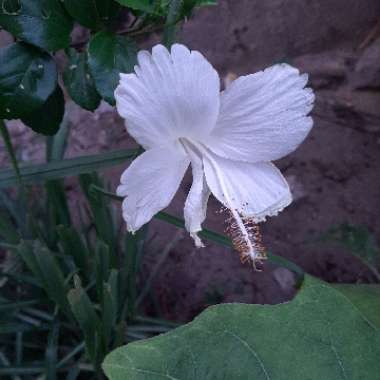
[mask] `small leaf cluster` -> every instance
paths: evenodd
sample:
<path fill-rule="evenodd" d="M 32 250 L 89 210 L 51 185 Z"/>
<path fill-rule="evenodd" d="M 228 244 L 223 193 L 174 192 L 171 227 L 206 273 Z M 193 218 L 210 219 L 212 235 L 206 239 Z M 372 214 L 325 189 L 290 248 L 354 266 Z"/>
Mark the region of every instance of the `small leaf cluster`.
<path fill-rule="evenodd" d="M 119 72 L 130 73 L 136 64 L 137 44 L 136 39 L 141 35 L 166 28 L 171 32 L 178 22 L 189 16 L 196 6 L 213 4 L 213 1 L 191 0 L 11 0 L 1 0 L 0 13 L 0 26 L 14 36 L 14 43 L 0 49 L 0 119 L 21 119 L 24 123 L 35 131 L 46 135 L 54 135 L 58 130 L 64 114 L 65 106 L 64 96 L 65 92 L 79 105 L 89 111 L 95 110 L 103 99 L 113 106 L 115 102 L 113 93 L 119 79 Z M 57 69 L 56 58 L 58 51 L 63 51 L 66 56 L 66 62 L 63 72 L 63 81 L 59 80 L 61 71 Z M 79 26 L 86 37 L 79 41 L 72 38 L 74 26 Z"/>

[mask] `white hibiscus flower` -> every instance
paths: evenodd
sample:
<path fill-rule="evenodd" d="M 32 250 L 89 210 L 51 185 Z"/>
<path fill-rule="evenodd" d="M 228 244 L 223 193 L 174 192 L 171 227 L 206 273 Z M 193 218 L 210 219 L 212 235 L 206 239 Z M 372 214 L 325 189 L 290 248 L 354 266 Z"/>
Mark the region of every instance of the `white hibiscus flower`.
<path fill-rule="evenodd" d="M 117 194 L 125 198 L 122 205 L 122 212 L 129 231 L 133 232 L 152 219 L 155 214 L 169 205 L 180 185 L 188 166 L 192 166 L 193 182 L 184 207 L 184 215 L 186 228 L 194 239 L 197 246 L 203 246 L 197 235 L 206 216 L 207 201 L 211 192 L 231 213 L 233 223 L 231 228 L 233 240 L 243 259 L 255 261 L 263 258 L 264 253 L 260 244 L 256 223 L 265 220 L 266 216 L 275 215 L 292 202 L 287 182 L 278 170 L 270 161 L 278 159 L 293 151 L 306 137 L 313 125 L 312 118 L 307 116 L 312 109 L 314 98 L 312 90 L 305 87 L 308 79 L 307 75 L 300 75 L 298 70 L 286 64 L 279 64 L 257 73 L 238 78 L 224 91 L 220 94 L 220 80 L 218 74 L 208 61 L 197 51 L 191 51 L 183 45 L 175 44 L 170 52 L 162 45 L 155 46 L 151 53 L 142 50 L 138 55 L 138 63 L 133 74 L 120 74 L 120 82 L 115 92 L 118 113 L 126 120 L 127 131 L 147 150 L 135 160 L 122 175 Z"/>

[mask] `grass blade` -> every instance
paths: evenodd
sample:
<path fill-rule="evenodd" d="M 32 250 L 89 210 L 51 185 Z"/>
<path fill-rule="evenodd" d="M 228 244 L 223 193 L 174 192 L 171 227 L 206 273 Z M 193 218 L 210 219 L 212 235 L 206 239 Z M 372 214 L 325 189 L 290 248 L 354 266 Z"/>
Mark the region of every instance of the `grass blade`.
<path fill-rule="evenodd" d="M 46 380 L 57 380 L 57 353 L 58 349 L 59 327 L 59 323 L 54 323 L 48 337 L 48 342 L 45 355 L 46 367 Z"/>
<path fill-rule="evenodd" d="M 116 234 L 108 200 L 97 192 L 92 191 L 93 186 L 97 187 L 101 187 L 102 183 L 99 177 L 95 172 L 90 174 L 82 174 L 79 179 L 81 187 L 86 196 L 88 202 L 91 210 L 91 212 L 98 236 L 102 240 L 109 246 L 110 254 L 110 259 L 112 267 L 116 267 L 117 263 L 117 255 L 115 243 L 115 238 Z"/>
<path fill-rule="evenodd" d="M 13 169 L 16 174 L 17 179 L 20 185 L 22 183 L 20 171 L 15 153 L 12 144 L 10 136 L 7 128 L 3 120 L 0 120 L 0 132 L 2 136 L 5 146 L 11 160 L 12 165 Z"/>
<path fill-rule="evenodd" d="M 135 149 L 125 149 L 101 154 L 82 156 L 70 159 L 50 162 L 45 164 L 31 165 L 20 167 L 20 174 L 24 183 L 42 183 L 48 180 L 57 179 L 61 179 L 67 176 L 73 176 L 94 171 L 124 163 L 128 159 L 135 157 L 139 150 Z M 5 188 L 17 185 L 19 184 L 17 176 L 12 169 L 5 169 L 0 171 L 0 188 Z"/>

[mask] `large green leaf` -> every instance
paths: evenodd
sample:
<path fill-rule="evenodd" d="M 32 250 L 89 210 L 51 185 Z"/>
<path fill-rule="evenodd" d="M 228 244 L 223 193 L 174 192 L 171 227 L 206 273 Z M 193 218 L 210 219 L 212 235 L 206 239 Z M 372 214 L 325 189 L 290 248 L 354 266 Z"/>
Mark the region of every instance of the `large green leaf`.
<path fill-rule="evenodd" d="M 113 0 L 63 0 L 65 6 L 69 14 L 81 24 L 86 27 L 92 29 L 98 29 L 109 22 L 109 20 L 113 18 L 118 14 L 118 10 L 120 9 L 120 5 Z"/>
<path fill-rule="evenodd" d="M 337 284 L 333 286 L 342 293 L 365 314 L 368 319 L 375 325 L 380 326 L 380 284 L 360 284 L 356 285 L 352 284 Z"/>
<path fill-rule="evenodd" d="M 60 0 L 2 0 L 0 10 L 0 24 L 14 36 L 48 51 L 55 51 L 68 46 L 70 42 L 70 35 L 73 25 L 71 18 L 69 18 L 61 4 Z"/>
<path fill-rule="evenodd" d="M 138 151 L 137 149 L 125 149 L 106 153 L 83 156 L 75 158 L 58 161 L 54 161 L 46 164 L 31 165 L 23 167 L 20 167 L 21 176 L 24 183 L 39 183 L 54 179 L 58 179 L 70 176 L 74 176 L 83 173 L 87 173 L 120 164 L 131 158 L 135 157 Z M 5 188 L 17 185 L 18 181 L 17 176 L 13 169 L 4 169 L 0 171 L 0 188 Z"/>
<path fill-rule="evenodd" d="M 89 64 L 92 75 L 94 79 L 97 90 L 106 101 L 112 105 L 115 105 L 114 91 L 119 81 L 119 73 L 131 73 L 136 63 L 137 46 L 133 41 L 124 36 L 116 35 L 106 31 L 101 31 L 94 35 L 90 41 L 89 48 Z"/>
<path fill-rule="evenodd" d="M 65 103 L 63 93 L 59 85 L 57 85 L 55 91 L 50 95 L 45 103 L 40 107 L 36 109 L 30 113 L 21 118 L 24 123 L 36 132 L 46 135 L 54 135 L 58 131 L 64 116 Z"/>
<path fill-rule="evenodd" d="M 227 304 L 210 307 L 192 322 L 185 326 L 163 335 L 150 339 L 130 344 L 111 353 L 106 359 L 103 366 L 110 380 L 191 379 L 244 379 L 251 380 L 260 379 L 325 380 L 348 379 L 376 379 L 380 371 L 380 340 L 379 327 L 372 324 L 362 312 L 341 293 L 332 287 L 313 278 L 307 276 L 301 290 L 294 300 L 288 303 L 277 305 L 261 305 Z"/>
<path fill-rule="evenodd" d="M 0 49 L 0 119 L 11 119 L 21 117 L 42 106 L 55 89 L 57 80 L 57 71 L 55 63 L 49 55 L 41 52 L 35 48 L 26 45 L 22 43 L 16 43 Z"/>
<path fill-rule="evenodd" d="M 376 238 L 368 229 L 365 225 L 356 225 L 345 223 L 331 228 L 322 236 L 322 241 L 327 242 L 334 242 L 344 247 L 351 253 L 356 256 L 364 262 L 374 274 L 376 278 L 380 281 L 380 274 L 377 267 L 380 257 L 380 249 L 377 243 Z"/>
<path fill-rule="evenodd" d="M 99 105 L 101 98 L 97 91 L 92 77 L 89 71 L 87 60 L 87 52 L 79 53 L 74 49 L 71 49 L 68 54 L 69 59 L 69 63 L 65 70 L 63 78 L 66 87 L 72 99 L 83 108 L 91 111 L 95 110 Z"/>

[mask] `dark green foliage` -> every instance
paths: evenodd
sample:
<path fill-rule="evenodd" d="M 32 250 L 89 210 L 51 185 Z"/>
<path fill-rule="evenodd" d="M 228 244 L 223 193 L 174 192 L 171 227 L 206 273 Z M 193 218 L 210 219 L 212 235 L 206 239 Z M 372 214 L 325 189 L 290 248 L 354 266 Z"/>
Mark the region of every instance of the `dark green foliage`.
<path fill-rule="evenodd" d="M 64 5 L 69 14 L 78 22 L 82 25 L 93 30 L 99 29 L 109 24 L 112 19 L 116 17 L 121 7 L 113 0 L 63 0 Z"/>
<path fill-rule="evenodd" d="M 115 105 L 114 91 L 119 81 L 119 73 L 131 73 L 136 62 L 137 47 L 134 41 L 124 36 L 120 36 L 104 31 L 100 31 L 91 38 L 88 51 L 89 57 L 89 65 L 97 90 L 106 101 L 112 105 Z"/>
<path fill-rule="evenodd" d="M 3 0 L 0 9 L 0 25 L 16 37 L 24 41 L 39 47 L 48 51 L 54 51 L 68 47 L 70 40 L 70 35 L 73 25 L 72 21 L 65 11 L 60 0 Z"/>
<path fill-rule="evenodd" d="M 53 92 L 56 87 L 57 79 L 57 72 L 55 63 L 49 55 L 23 43 L 16 43 L 0 49 L 0 119 L 11 119 L 21 117 L 42 106 Z"/>
<path fill-rule="evenodd" d="M 64 83 L 72 99 L 79 105 L 85 109 L 92 111 L 96 109 L 100 102 L 101 98 L 96 89 L 95 84 L 89 70 L 87 59 L 87 52 L 78 53 L 75 49 L 70 49 L 68 53 L 69 62 L 64 73 Z"/>
<path fill-rule="evenodd" d="M 48 98 L 44 104 L 40 107 L 22 117 L 21 120 L 28 126 L 36 132 L 45 135 L 53 135 L 57 133 L 63 120 L 65 104 L 64 100 L 63 93 L 59 85 L 58 84 L 54 91 Z"/>

